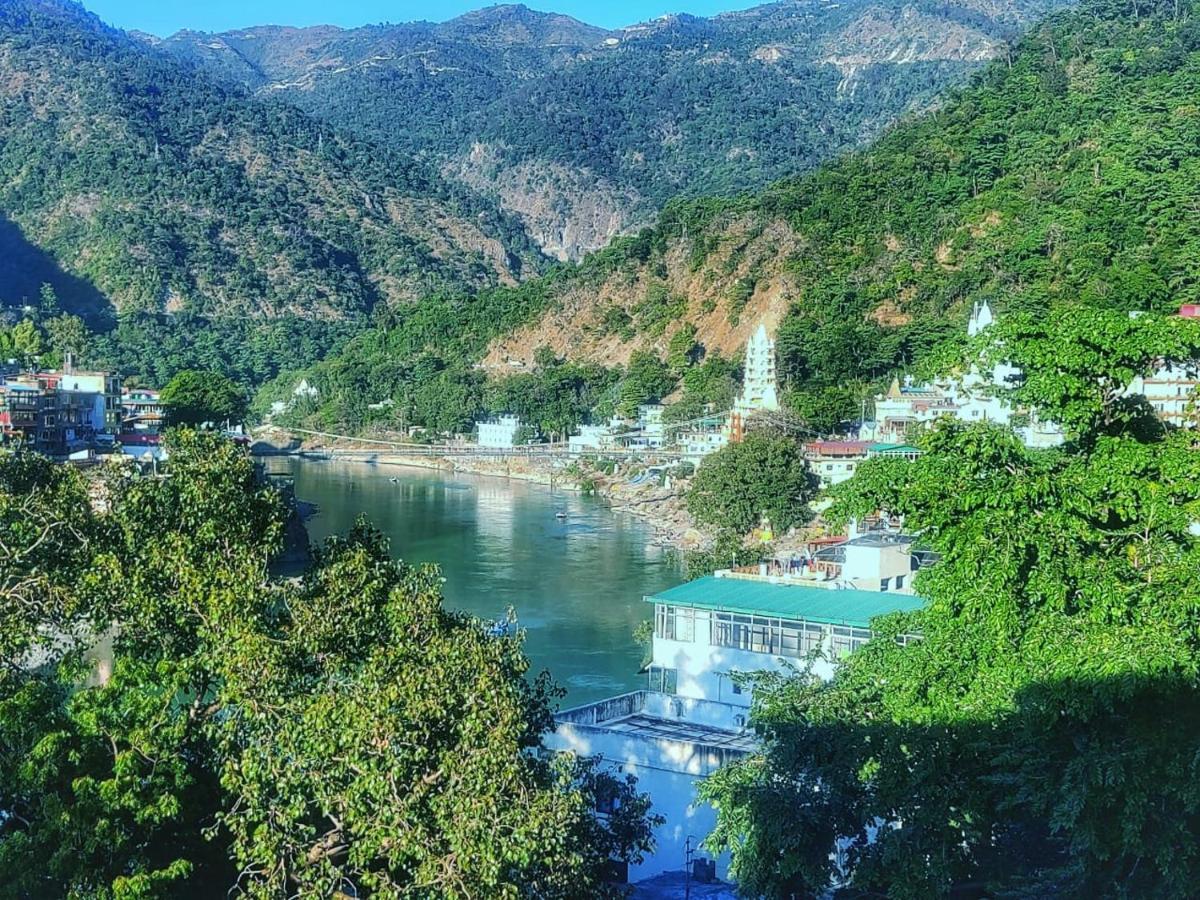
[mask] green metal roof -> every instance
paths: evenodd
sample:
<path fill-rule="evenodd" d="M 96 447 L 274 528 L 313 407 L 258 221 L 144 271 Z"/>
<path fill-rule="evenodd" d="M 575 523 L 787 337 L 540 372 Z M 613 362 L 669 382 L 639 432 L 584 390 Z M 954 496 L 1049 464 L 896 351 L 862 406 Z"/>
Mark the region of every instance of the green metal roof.
<path fill-rule="evenodd" d="M 923 608 L 925 599 L 913 595 L 845 589 L 845 590 L 761 581 L 745 578 L 707 576 L 644 598 L 648 602 L 734 612 L 866 628 L 873 618 L 895 612 L 906 612 Z"/>
<path fill-rule="evenodd" d="M 912 445 L 902 444 L 874 443 L 867 448 L 869 453 L 920 453 L 920 449 Z"/>

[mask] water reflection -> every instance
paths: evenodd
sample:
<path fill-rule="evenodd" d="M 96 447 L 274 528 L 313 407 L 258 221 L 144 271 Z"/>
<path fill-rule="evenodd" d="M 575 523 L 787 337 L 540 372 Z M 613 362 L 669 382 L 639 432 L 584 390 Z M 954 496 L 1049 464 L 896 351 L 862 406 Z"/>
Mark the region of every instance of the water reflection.
<path fill-rule="evenodd" d="M 567 704 L 585 702 L 643 686 L 637 671 L 642 651 L 631 638 L 635 625 L 651 615 L 642 597 L 680 582 L 680 574 L 666 552 L 647 544 L 648 531 L 641 522 L 611 512 L 589 497 L 521 482 L 358 463 L 270 459 L 268 471 L 295 476 L 297 497 L 318 504 L 320 511 L 307 525 L 314 542 L 347 530 L 359 514 L 364 514 L 392 540 L 393 553 L 411 562 L 437 562 L 442 568 L 448 605 L 495 619 L 512 606 L 528 634 L 527 650 L 536 669 L 547 668 L 568 691 Z"/>

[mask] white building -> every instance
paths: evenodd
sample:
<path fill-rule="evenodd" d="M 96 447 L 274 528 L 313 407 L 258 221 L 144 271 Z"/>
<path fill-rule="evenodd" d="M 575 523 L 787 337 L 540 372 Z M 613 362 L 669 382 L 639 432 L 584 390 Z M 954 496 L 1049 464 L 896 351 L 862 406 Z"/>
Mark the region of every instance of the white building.
<path fill-rule="evenodd" d="M 61 375 L 58 382 L 58 389 L 63 392 L 79 395 L 95 395 L 91 426 L 97 433 L 117 434 L 121 429 L 121 384 L 119 375 L 102 372 L 78 372 L 70 369 Z"/>
<path fill-rule="evenodd" d="M 655 832 L 656 851 L 629 874 L 632 882 L 685 868 L 687 846 L 696 847 L 715 827 L 715 811 L 697 799 L 696 785 L 723 765 L 756 750 L 755 734 L 747 728 L 751 691 L 734 680 L 737 673 L 783 670 L 789 664 L 802 664 L 814 650 L 823 651 L 813 670 L 822 677 L 830 677 L 839 660 L 871 639 L 871 619 L 887 613 L 919 609 L 924 601 L 911 594 L 911 538 L 887 543 L 876 535 L 863 535 L 840 545 L 847 549 L 834 577 L 807 570 L 783 576 L 722 572 L 646 597 L 654 608 L 654 635 L 648 689 L 568 710 L 556 716 L 557 731 L 546 739 L 546 747 L 601 759 L 612 770 L 638 777 L 638 789 L 650 794 L 654 811 L 666 820 Z M 856 590 L 844 586 L 855 581 L 879 586 L 884 578 L 895 579 L 902 568 L 908 592 Z M 717 859 L 717 875 L 727 877 L 728 859 Z"/>
<path fill-rule="evenodd" d="M 596 425 L 581 425 L 578 434 L 570 435 L 568 439 L 568 449 L 573 453 L 577 453 L 592 450 L 608 449 L 614 446 L 614 440 L 618 428 L 611 423 Z"/>
<path fill-rule="evenodd" d="M 1128 393 L 1142 395 L 1157 415 L 1167 423 L 1180 427 L 1195 427 L 1197 420 L 1197 411 L 1194 407 L 1195 393 L 1200 381 L 1200 363 L 1177 364 L 1163 364 L 1149 377 L 1138 377 L 1131 383 Z"/>
<path fill-rule="evenodd" d="M 957 377 L 944 379 L 932 384 L 915 385 L 909 377 L 902 383 L 895 378 L 887 393 L 876 397 L 874 422 L 859 437 L 880 442 L 905 442 L 912 426 L 928 426 L 945 415 L 967 423 L 990 422 L 1013 427 L 1028 447 L 1053 447 L 1064 441 L 1063 431 L 1056 424 L 1041 421 L 1033 411 L 1017 410 L 1001 392 L 1011 386 L 1020 376 L 1020 370 L 1006 363 L 998 363 L 985 373 L 975 366 Z M 974 338 L 984 332 L 996 320 L 987 301 L 975 305 L 967 327 L 968 335 Z"/>
<path fill-rule="evenodd" d="M 655 850 L 642 864 L 629 867 L 628 880 L 634 882 L 687 868 L 689 845 L 694 852 L 716 825 L 716 810 L 696 799 L 695 785 L 725 765 L 752 753 L 758 744 L 755 735 L 746 726 L 746 710 L 741 706 L 675 696 L 658 691 L 638 691 L 565 711 L 556 716 L 556 730 L 545 738 L 544 745 L 549 749 L 602 760 L 614 773 L 637 777 L 637 789 L 652 796 L 654 813 L 664 817 L 665 823 L 654 831 Z M 728 857 L 718 860 L 718 877 L 727 877 Z"/>
<path fill-rule="evenodd" d="M 722 449 L 730 443 L 730 433 L 728 427 L 713 429 L 703 429 L 691 430 L 681 433 L 678 438 L 684 460 L 698 467 L 705 457 Z"/>
<path fill-rule="evenodd" d="M 775 341 L 769 336 L 764 323 L 760 325 L 747 344 L 744 362 L 743 390 L 736 403 L 737 412 L 745 415 L 758 411 L 778 411 L 780 407 L 777 392 L 776 352 Z"/>
<path fill-rule="evenodd" d="M 804 454 L 812 471 L 821 479 L 822 484 L 828 487 L 839 484 L 851 478 L 860 464 L 868 458 L 868 448 L 872 445 L 867 441 L 813 441 L 804 445 Z"/>
<path fill-rule="evenodd" d="M 521 427 L 521 422 L 518 416 L 510 415 L 502 415 L 496 419 L 478 423 L 478 443 L 480 447 L 485 447 L 503 449 L 511 449 L 514 445 L 516 436 Z"/>
<path fill-rule="evenodd" d="M 635 440 L 638 445 L 650 448 L 657 448 L 662 447 L 665 441 L 665 427 L 663 419 L 664 408 L 663 404 L 645 404 L 638 407 L 637 434 Z"/>

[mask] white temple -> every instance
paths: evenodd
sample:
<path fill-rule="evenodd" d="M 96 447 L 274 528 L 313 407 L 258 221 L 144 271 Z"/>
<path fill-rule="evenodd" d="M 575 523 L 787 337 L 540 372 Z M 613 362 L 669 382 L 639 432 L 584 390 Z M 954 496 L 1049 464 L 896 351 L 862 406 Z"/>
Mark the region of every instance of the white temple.
<path fill-rule="evenodd" d="M 780 409 L 777 391 L 775 341 L 769 336 L 765 325 L 761 324 L 747 344 L 744 365 L 743 391 L 736 404 L 736 411 L 747 414 L 757 411 L 776 411 Z"/>

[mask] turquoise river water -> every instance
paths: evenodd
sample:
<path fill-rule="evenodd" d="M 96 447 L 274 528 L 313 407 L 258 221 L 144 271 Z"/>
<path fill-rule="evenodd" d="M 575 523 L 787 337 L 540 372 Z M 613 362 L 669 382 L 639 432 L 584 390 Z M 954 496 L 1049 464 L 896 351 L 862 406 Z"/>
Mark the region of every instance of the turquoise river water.
<path fill-rule="evenodd" d="M 631 636 L 636 625 L 652 615 L 643 597 L 680 582 L 681 572 L 669 553 L 650 544 L 651 530 L 637 519 L 609 510 L 600 501 L 574 493 L 506 479 L 352 462 L 276 458 L 266 460 L 267 472 L 294 476 L 297 498 L 318 504 L 319 512 L 306 523 L 313 543 L 345 530 L 363 513 L 391 540 L 393 554 L 409 563 L 435 562 L 443 569 L 447 605 L 487 618 L 499 618 L 512 606 L 527 634 L 526 650 L 536 671 L 547 668 L 568 693 L 562 705 L 575 705 L 641 687 L 646 680 L 637 674 L 642 652 Z"/>

